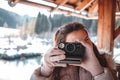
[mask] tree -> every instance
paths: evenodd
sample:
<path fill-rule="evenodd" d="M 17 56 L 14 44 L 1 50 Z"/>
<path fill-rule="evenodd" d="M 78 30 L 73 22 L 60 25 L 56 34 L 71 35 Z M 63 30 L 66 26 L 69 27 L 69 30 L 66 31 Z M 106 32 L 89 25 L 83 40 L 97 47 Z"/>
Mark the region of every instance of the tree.
<path fill-rule="evenodd" d="M 35 32 L 38 34 L 48 31 L 50 27 L 50 23 L 48 18 L 47 17 L 47 16 L 40 14 L 40 13 L 39 11 L 37 18 L 35 26 Z"/>

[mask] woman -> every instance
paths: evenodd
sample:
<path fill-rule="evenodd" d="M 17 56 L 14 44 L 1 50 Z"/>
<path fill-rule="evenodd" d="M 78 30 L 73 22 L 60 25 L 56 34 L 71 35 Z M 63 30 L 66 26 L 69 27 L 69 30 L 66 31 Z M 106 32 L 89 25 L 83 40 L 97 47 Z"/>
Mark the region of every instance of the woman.
<path fill-rule="evenodd" d="M 83 25 L 77 22 L 73 22 L 62 26 L 56 31 L 54 38 L 54 47 L 48 50 L 45 55 L 44 54 L 43 61 L 41 67 L 40 67 L 34 71 L 33 75 L 31 76 L 31 80 L 114 80 L 112 76 L 111 72 L 108 65 L 106 61 L 99 53 L 96 47 L 92 42 L 89 37 L 87 31 Z M 58 62 L 65 59 L 66 59 L 65 53 L 64 51 L 59 49 L 58 46 L 58 45 L 61 41 L 63 42 L 67 42 L 71 43 L 74 42 L 78 42 L 82 44 L 85 48 L 85 53 L 82 62 L 79 64 L 60 63 Z"/>

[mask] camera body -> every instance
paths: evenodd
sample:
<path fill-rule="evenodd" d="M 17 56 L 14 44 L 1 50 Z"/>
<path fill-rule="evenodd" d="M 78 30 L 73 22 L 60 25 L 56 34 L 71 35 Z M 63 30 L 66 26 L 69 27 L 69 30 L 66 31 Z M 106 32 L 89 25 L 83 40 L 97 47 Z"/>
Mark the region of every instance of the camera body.
<path fill-rule="evenodd" d="M 85 52 L 85 48 L 81 43 L 77 42 L 71 42 L 73 43 L 69 42 L 61 42 L 58 44 L 58 48 L 64 51 L 65 51 L 66 59 L 58 61 L 60 62 L 58 63 L 72 63 L 70 64 L 75 63 L 73 64 L 81 63 L 82 59 L 84 56 Z"/>

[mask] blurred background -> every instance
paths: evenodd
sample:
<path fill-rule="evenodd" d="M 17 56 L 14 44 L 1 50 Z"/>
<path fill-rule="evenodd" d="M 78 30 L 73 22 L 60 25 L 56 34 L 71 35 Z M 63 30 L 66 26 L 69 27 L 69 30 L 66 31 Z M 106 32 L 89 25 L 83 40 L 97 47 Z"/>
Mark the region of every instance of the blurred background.
<path fill-rule="evenodd" d="M 39 66 L 41 60 L 42 54 L 46 52 L 52 45 L 53 44 L 52 40 L 53 38 L 53 34 L 57 28 L 63 24 L 70 22 L 80 22 L 84 24 L 88 30 L 91 39 L 97 46 L 97 22 L 98 22 L 95 18 L 95 20 L 88 19 L 90 20 L 88 20 L 74 16 L 68 15 L 70 16 L 67 16 L 61 13 L 51 13 L 46 10 L 34 7 L 21 4 L 17 4 L 15 7 L 11 7 L 8 5 L 8 1 L 4 0 L 0 0 L 0 80 L 29 80 L 31 75 L 35 68 Z M 113 59 L 116 63 L 120 63 L 120 35 L 116 40 L 115 38 L 114 48 L 114 52 Z M 120 26 L 120 20 L 118 17 L 116 20 L 116 28 L 119 24 Z"/>

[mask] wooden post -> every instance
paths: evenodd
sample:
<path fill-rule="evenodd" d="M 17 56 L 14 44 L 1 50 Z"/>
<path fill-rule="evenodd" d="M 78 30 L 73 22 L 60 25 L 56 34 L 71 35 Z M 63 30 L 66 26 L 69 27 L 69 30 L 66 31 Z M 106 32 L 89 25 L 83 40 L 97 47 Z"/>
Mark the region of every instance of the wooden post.
<path fill-rule="evenodd" d="M 114 31 L 115 23 L 115 11 L 116 7 L 115 9 L 116 5 L 116 0 L 97 0 L 99 1 L 98 4 L 98 37 L 97 35 L 98 39 L 98 46 L 97 44 L 98 48 L 102 49 L 100 48 L 106 49 L 110 51 L 113 51 L 114 43 L 113 35 Z"/>

